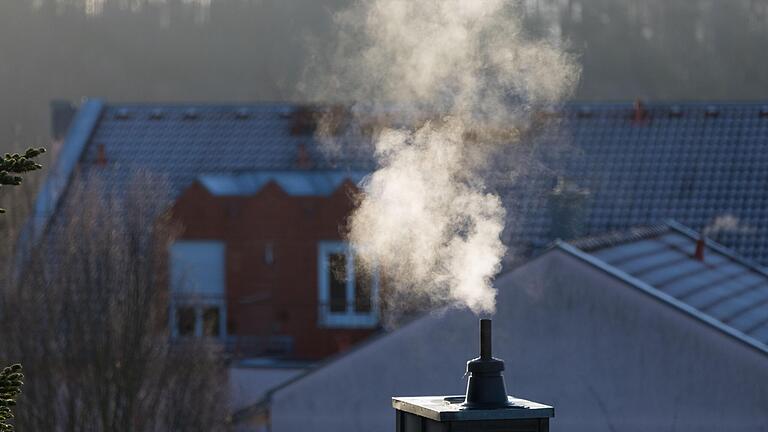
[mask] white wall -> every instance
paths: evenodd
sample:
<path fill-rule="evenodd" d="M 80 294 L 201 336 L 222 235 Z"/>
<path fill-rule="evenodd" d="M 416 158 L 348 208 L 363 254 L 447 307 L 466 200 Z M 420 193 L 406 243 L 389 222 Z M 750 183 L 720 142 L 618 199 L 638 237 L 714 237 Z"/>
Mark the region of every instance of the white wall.
<path fill-rule="evenodd" d="M 628 286 L 556 249 L 499 279 L 499 307 L 494 319 L 494 355 L 505 360 L 508 391 L 516 396 L 554 405 L 556 414 L 551 424 L 553 431 L 585 432 L 712 431 L 768 431 L 768 357 L 634 288 Z M 271 415 L 273 432 L 313 431 L 318 432 L 390 432 L 395 430 L 391 396 L 463 393 L 465 382 L 462 378 L 465 361 L 477 355 L 477 318 L 466 311 L 453 310 L 421 319 L 346 356 L 273 394 Z"/>

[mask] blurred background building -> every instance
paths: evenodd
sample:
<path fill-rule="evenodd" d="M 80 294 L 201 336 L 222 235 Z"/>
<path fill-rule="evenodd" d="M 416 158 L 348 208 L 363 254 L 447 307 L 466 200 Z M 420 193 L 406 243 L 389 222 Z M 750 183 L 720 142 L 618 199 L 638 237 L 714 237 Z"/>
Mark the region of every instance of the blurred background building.
<path fill-rule="evenodd" d="M 179 232 L 167 251 L 167 280 L 157 288 L 166 294 L 169 344 L 198 339 L 215 346 L 228 374 L 229 407 L 238 430 L 394 430 L 388 398 L 396 394 L 461 393 L 465 381 L 448 379 L 474 351 L 474 317 L 467 312 L 414 310 L 393 320 L 383 299 L 387 286 L 375 271 L 362 271 L 343 235 L 361 180 L 375 168 L 369 135 L 382 119 L 373 119 L 355 134 L 347 134 L 346 107 L 335 101 L 308 101 L 314 79 L 309 63 L 332 52 L 333 14 L 351 3 L 347 0 L 5 0 L 0 2 L 0 151 L 47 146 L 46 171 L 22 238 L 34 241 L 72 212 L 63 211 L 81 199 L 73 179 L 99 185 L 111 197 L 125 194 L 137 169 L 162 178 L 168 190 L 142 190 L 146 197 L 170 193 L 170 203 L 151 216 L 169 216 Z M 517 3 L 528 33 L 555 41 L 577 57 L 584 71 L 572 103 L 536 117 L 543 128 L 522 141 L 531 162 L 512 186 L 491 185 L 511 211 L 504 242 L 512 246 L 500 285 L 498 350 L 507 361 L 509 388 L 558 407 L 554 425 L 571 430 L 724 430 L 763 430 L 768 402 L 768 285 L 764 266 L 768 264 L 768 56 L 768 4 L 761 0 L 644 0 L 526 0 Z M 318 115 L 336 115 L 334 138 L 346 142 L 341 151 L 328 151 L 316 138 Z"/>

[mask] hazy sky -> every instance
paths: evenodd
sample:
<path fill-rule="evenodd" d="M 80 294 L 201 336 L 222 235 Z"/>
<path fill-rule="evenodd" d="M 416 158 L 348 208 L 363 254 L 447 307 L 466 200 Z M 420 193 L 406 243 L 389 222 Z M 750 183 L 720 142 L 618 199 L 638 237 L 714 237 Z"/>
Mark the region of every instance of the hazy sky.
<path fill-rule="evenodd" d="M 45 144 L 48 133 L 48 102 L 54 98 L 79 99 L 90 95 L 113 100 L 158 101 L 217 101 L 298 100 L 304 96 L 295 90 L 313 56 L 325 56 L 334 40 L 330 16 L 349 0 L 1 0 L 0 9 L 0 143 L 4 147 Z M 761 0 L 520 0 L 529 30 L 561 40 L 584 66 L 576 98 L 605 100 L 660 99 L 768 99 L 768 55 L 768 2 Z"/>

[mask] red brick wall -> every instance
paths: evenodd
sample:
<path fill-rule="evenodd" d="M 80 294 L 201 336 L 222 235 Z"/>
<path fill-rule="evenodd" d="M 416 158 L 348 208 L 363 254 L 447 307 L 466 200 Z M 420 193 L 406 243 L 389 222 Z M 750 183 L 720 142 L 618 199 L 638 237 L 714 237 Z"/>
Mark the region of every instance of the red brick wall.
<path fill-rule="evenodd" d="M 324 328 L 318 325 L 318 277 L 317 260 L 318 242 L 325 240 L 342 240 L 343 225 L 354 206 L 351 197 L 355 186 L 349 181 L 328 197 L 303 197 L 289 196 L 276 183 L 269 183 L 253 196 L 241 197 L 218 197 L 211 195 L 200 183 L 195 183 L 180 196 L 173 208 L 173 218 L 183 226 L 180 239 L 195 240 L 222 240 L 226 246 L 226 275 L 228 335 L 246 336 L 289 335 L 294 339 L 294 357 L 302 359 L 319 359 L 343 350 L 369 336 L 374 329 L 350 329 Z M 274 261 L 270 264 L 265 260 L 266 250 L 271 245 Z"/>

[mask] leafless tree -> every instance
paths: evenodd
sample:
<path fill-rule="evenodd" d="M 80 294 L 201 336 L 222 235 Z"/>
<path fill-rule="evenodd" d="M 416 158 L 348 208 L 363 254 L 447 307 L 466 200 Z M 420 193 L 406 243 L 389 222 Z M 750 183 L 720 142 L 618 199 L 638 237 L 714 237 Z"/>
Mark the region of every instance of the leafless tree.
<path fill-rule="evenodd" d="M 167 249 L 176 232 L 164 215 L 168 202 L 164 197 L 162 183 L 146 175 L 136 175 L 130 191 L 109 191 L 95 178 L 75 182 L 49 228 L 29 252 L 7 261 L 2 281 L 2 313 L 0 317 L 0 359 L 23 362 L 27 377 L 17 411 L 16 427 L 21 431 L 217 431 L 226 428 L 226 376 L 216 347 L 199 340 L 170 344 L 167 328 Z"/>

